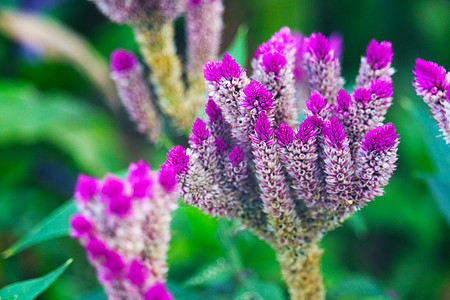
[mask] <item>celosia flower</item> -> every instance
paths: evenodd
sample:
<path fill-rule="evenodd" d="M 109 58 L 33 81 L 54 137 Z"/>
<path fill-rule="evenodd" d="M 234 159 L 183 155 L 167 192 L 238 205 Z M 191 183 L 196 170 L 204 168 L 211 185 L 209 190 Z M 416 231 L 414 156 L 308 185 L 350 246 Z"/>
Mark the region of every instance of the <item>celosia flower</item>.
<path fill-rule="evenodd" d="M 210 99 L 206 108 L 209 121 L 196 120 L 190 136 L 190 147 L 187 151 L 179 145 L 169 151 L 165 167 L 172 167 L 176 171 L 185 201 L 202 209 L 208 213 L 241 220 L 245 226 L 253 230 L 275 248 L 293 299 L 314 299 L 323 297 L 318 265 L 320 254 L 317 243 L 326 231 L 333 229 L 353 212 L 381 193 L 395 167 L 398 137 L 392 124 L 382 125 L 386 111 L 392 102 L 392 82 L 388 74 L 392 55 L 389 42 L 371 43 L 363 63 L 373 69 L 386 71 L 383 76 L 376 72 L 374 77 L 350 94 L 342 89 L 343 80 L 340 76 L 340 65 L 338 52 L 322 34 L 313 34 L 301 43 L 297 43 L 288 29 L 284 28 L 257 49 L 253 63 L 254 80 L 250 81 L 245 71 L 226 53 L 222 61 L 207 62 L 204 71 Z M 302 66 L 312 95 L 306 100 L 305 120 L 297 127 L 297 106 L 295 99 L 294 66 L 299 44 L 302 48 Z"/>
<path fill-rule="evenodd" d="M 361 58 L 361 62 L 358 77 L 357 75 L 356 82 L 359 87 L 363 87 L 370 83 L 371 81 L 385 77 L 390 77 L 394 74 L 394 70 L 391 66 L 393 56 L 392 47 L 391 43 L 387 41 L 383 41 L 379 43 L 374 39 L 369 43 L 366 53 L 366 56 Z"/>
<path fill-rule="evenodd" d="M 172 169 L 164 168 L 158 173 L 151 172 L 150 167 L 143 161 L 130 164 L 128 176 L 125 180 L 112 175 L 107 175 L 102 181 L 80 174 L 75 193 L 79 212 L 71 218 L 72 236 L 79 239 L 81 244 L 85 247 L 90 262 L 96 268 L 99 280 L 104 286 L 109 299 L 171 299 L 170 294 L 165 290 L 163 284 L 167 272 L 166 257 L 170 235 L 169 227 L 170 219 L 170 213 L 176 206 L 177 193 L 173 192 L 177 173 Z M 158 295 L 166 298 L 153 298 Z"/>
<path fill-rule="evenodd" d="M 439 128 L 442 133 L 447 144 L 450 144 L 450 72 L 446 74 L 445 68 L 433 62 L 423 60 L 418 58 L 415 65 L 415 69 L 413 72 L 415 76 L 413 84 L 416 90 L 417 95 L 419 95 L 430 108 L 431 113 L 436 120 Z"/>
<path fill-rule="evenodd" d="M 147 86 L 144 79 L 143 69 L 137 58 L 131 53 L 122 49 L 118 49 L 113 52 L 111 56 L 111 66 L 112 72 L 111 76 L 115 83 L 122 102 L 129 114 L 131 118 L 136 124 L 140 132 L 146 134 L 151 141 L 156 141 L 160 135 L 161 127 L 161 123 L 155 107 L 154 106 Z"/>

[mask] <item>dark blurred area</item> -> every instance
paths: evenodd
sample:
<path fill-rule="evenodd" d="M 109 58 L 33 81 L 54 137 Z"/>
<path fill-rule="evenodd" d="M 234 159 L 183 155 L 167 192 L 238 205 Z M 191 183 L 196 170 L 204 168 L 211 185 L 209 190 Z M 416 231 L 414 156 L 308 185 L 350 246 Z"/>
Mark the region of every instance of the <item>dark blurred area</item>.
<path fill-rule="evenodd" d="M 450 65 L 450 0 L 416 0 L 320 1 L 308 0 L 225 0 L 225 27 L 222 46 L 223 51 L 230 45 L 240 25 L 248 27 L 248 56 L 250 61 L 257 46 L 268 39 L 276 31 L 286 25 L 307 35 L 319 31 L 327 35 L 337 31 L 343 38 L 342 71 L 348 88 L 352 88 L 365 48 L 371 39 L 392 41 L 394 53 L 394 105 L 389 109 L 387 121 L 395 124 L 401 136 L 398 168 L 386 189 L 386 194 L 370 204 L 341 227 L 327 234 L 321 244 L 324 251 L 322 268 L 329 299 L 349 299 L 341 295 L 344 288 L 368 284 L 368 288 L 381 287 L 392 299 L 450 299 L 450 230 L 442 209 L 424 178 L 424 174 L 435 174 L 438 165 L 448 163 L 430 154 L 430 140 L 439 140 L 437 128 L 431 139 L 423 124 L 408 111 L 408 105 L 414 104 L 426 115 L 427 108 L 415 94 L 412 85 L 414 62 L 417 57 L 434 61 L 448 69 Z M 4 250 L 52 211 L 70 198 L 78 173 L 85 173 L 96 176 L 125 169 L 129 162 L 145 157 L 156 169 L 164 161 L 166 149 L 162 146 L 150 144 L 136 131 L 123 110 L 110 108 L 104 94 L 84 72 L 65 59 L 56 59 L 14 41 L 0 31 L 0 250 Z M 40 276 L 54 269 L 71 256 L 75 263 L 38 299 L 88 299 L 79 296 L 100 290 L 94 271 L 87 263 L 84 252 L 77 242 L 68 238 L 60 238 L 43 243 L 6 260 L 0 259 L 0 287 L 13 282 Z M 123 48 L 138 52 L 131 29 L 124 25 L 111 24 L 88 0 L 70 0 L 22 1 L 2 0 L 0 4 L 9 9 L 22 10 L 54 18 L 88 41 L 106 64 L 113 49 Z M 169 281 L 182 284 L 206 265 L 229 253 L 217 231 L 218 223 L 192 208 L 182 207 L 174 214 L 172 247 L 169 253 Z M 232 237 L 247 271 L 263 280 L 273 282 L 284 288 L 272 249 L 246 232 L 238 232 Z M 184 54 L 183 19 L 176 22 L 178 52 Z M 226 293 L 232 284 L 218 281 L 208 287 Z M 209 293 L 208 288 L 194 287 L 202 293 Z M 212 293 L 209 299 L 225 299 Z M 450 157 L 450 147 L 442 156 Z"/>

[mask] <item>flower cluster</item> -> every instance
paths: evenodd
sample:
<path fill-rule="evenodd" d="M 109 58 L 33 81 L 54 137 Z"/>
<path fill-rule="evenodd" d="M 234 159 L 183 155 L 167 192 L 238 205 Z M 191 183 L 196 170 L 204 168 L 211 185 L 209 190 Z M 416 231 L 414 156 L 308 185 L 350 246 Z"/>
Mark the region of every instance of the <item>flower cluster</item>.
<path fill-rule="evenodd" d="M 398 136 L 392 123 L 383 125 L 384 116 L 392 101 L 392 51 L 389 43 L 372 41 L 362 62 L 357 80 L 359 86 L 350 94 L 342 89 L 339 58 L 328 39 L 319 33 L 303 38 L 301 56 L 296 48 L 299 44 L 286 26 L 257 49 L 252 65 L 255 72 L 251 80 L 230 55 L 225 54 L 222 61 L 209 61 L 204 67 L 204 74 L 209 92 L 209 101 L 206 106 L 207 120 L 197 119 L 193 124 L 189 150 L 177 145 L 169 151 L 165 166 L 176 170 L 185 201 L 215 216 L 225 216 L 232 219 L 240 219 L 245 226 L 253 230 L 277 250 L 283 273 L 294 299 L 320 299 L 320 288 L 314 290 L 306 284 L 311 276 L 320 276 L 318 272 L 299 279 L 321 256 L 316 244 L 326 231 L 335 227 L 352 213 L 381 194 L 395 168 Z M 312 96 L 306 100 L 305 120 L 298 125 L 298 109 L 295 98 L 296 88 L 294 80 L 295 67 L 301 65 Z"/>
<path fill-rule="evenodd" d="M 139 132 L 146 134 L 149 140 L 156 141 L 159 137 L 161 129 L 161 123 L 155 107 L 152 102 L 151 95 L 144 79 L 143 69 L 137 58 L 131 53 L 122 49 L 118 49 L 113 52 L 111 56 L 111 66 L 112 72 L 111 76 L 115 83 L 118 91 L 119 96 L 124 106 L 128 112 L 132 120 L 137 124 Z"/>
<path fill-rule="evenodd" d="M 154 94 L 157 98 L 161 110 L 173 119 L 176 124 L 181 127 L 186 127 L 190 125 L 194 117 L 204 104 L 205 87 L 203 82 L 202 67 L 205 61 L 214 59 L 218 56 L 222 27 L 223 4 L 221 0 L 93 0 L 101 11 L 113 21 L 120 23 L 126 23 L 133 28 L 142 55 L 146 63 L 151 69 L 150 75 Z M 183 69 L 175 47 L 173 22 L 183 11 L 185 15 L 187 44 L 187 63 L 186 70 Z M 136 68 L 127 74 L 135 77 L 127 79 L 123 76 L 122 84 L 137 79 L 140 67 Z M 148 133 L 153 141 L 158 129 Z M 143 104 L 148 99 L 135 99 Z M 118 83 L 119 92 L 124 87 Z M 186 80 L 183 79 L 183 72 L 186 72 Z M 138 122 L 138 126 L 142 128 L 142 122 Z"/>
<path fill-rule="evenodd" d="M 450 72 L 446 73 L 445 68 L 433 62 L 423 60 L 418 58 L 415 65 L 415 69 L 413 72 L 415 76 L 413 84 L 416 90 L 417 95 L 421 97 L 425 103 L 429 105 L 431 113 L 436 120 L 441 131 L 444 136 L 446 143 L 450 145 Z"/>
<path fill-rule="evenodd" d="M 170 213 L 176 206 L 176 172 L 170 168 L 164 168 L 158 173 L 151 172 L 150 167 L 143 160 L 130 164 L 127 179 L 122 179 L 109 174 L 102 180 L 80 174 L 76 187 L 75 196 L 79 212 L 71 218 L 72 236 L 79 239 L 86 250 L 89 261 L 96 268 L 99 280 L 104 286 L 109 299 L 163 299 L 168 300 L 173 298 L 164 287 L 165 277 L 167 272 L 166 255 L 170 238 Z"/>

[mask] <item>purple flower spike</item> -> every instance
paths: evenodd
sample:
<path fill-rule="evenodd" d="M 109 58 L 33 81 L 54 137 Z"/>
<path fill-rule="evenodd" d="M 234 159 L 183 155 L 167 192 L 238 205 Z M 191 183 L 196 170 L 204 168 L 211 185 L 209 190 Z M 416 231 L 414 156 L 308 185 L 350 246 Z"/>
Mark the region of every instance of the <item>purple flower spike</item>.
<path fill-rule="evenodd" d="M 197 146 L 202 146 L 203 142 L 207 140 L 210 134 L 210 133 L 205 123 L 199 118 L 197 118 L 193 125 L 192 132 L 189 136 L 190 139 L 189 144 L 194 147 Z"/>
<path fill-rule="evenodd" d="M 222 68 L 222 76 L 229 80 L 233 78 L 239 78 L 241 74 L 244 70 L 238 64 L 235 59 L 233 59 L 229 53 L 225 53 L 223 56 L 221 70 Z"/>
<path fill-rule="evenodd" d="M 293 139 L 293 130 L 288 124 L 284 123 L 283 123 L 279 125 L 276 133 L 277 135 L 279 145 L 280 144 L 286 146 L 292 143 Z"/>
<path fill-rule="evenodd" d="M 127 71 L 135 67 L 138 62 L 137 58 L 135 57 L 133 53 L 130 52 L 123 49 L 118 49 L 114 51 L 113 51 L 111 55 L 111 69 L 116 72 L 122 72 Z"/>
<path fill-rule="evenodd" d="M 158 282 L 149 289 L 145 295 L 145 300 L 173 300 L 173 298 L 163 283 Z"/>
<path fill-rule="evenodd" d="M 95 178 L 85 175 L 81 174 L 78 178 L 77 184 L 75 190 L 75 198 L 79 201 L 84 202 L 88 201 L 98 193 L 98 180 Z"/>
<path fill-rule="evenodd" d="M 109 212 L 118 216 L 123 217 L 124 217 L 129 214 L 130 210 L 131 210 L 132 200 L 129 196 L 123 195 L 116 195 L 109 200 Z"/>
<path fill-rule="evenodd" d="M 395 70 L 391 66 L 393 56 L 392 47 L 391 43 L 387 41 L 383 41 L 379 43 L 374 39 L 369 43 L 366 52 L 366 56 L 361 58 L 361 62 L 358 77 L 357 75 L 356 82 L 358 87 L 364 87 L 368 85 L 373 81 L 382 78 L 390 78 L 393 74 Z"/>
<path fill-rule="evenodd" d="M 243 149 L 238 146 L 235 146 L 231 151 L 230 150 L 229 157 L 232 162 L 233 166 L 235 166 L 241 162 L 242 162 L 244 158 L 244 154 Z"/>
<path fill-rule="evenodd" d="M 387 98 L 392 97 L 393 93 L 392 80 L 389 78 L 381 78 L 370 83 L 370 88 L 371 92 L 377 96 L 379 98 Z"/>
<path fill-rule="evenodd" d="M 151 171 L 151 169 L 150 165 L 145 162 L 145 161 L 141 159 L 136 163 L 131 163 L 129 166 L 127 179 L 130 181 L 137 181 L 144 178 L 148 177 Z"/>
<path fill-rule="evenodd" d="M 287 61 L 284 55 L 282 55 L 278 53 L 268 53 L 263 56 L 262 62 L 261 64 L 263 68 L 266 73 L 272 72 L 278 74 L 282 68 L 286 65 Z"/>
<path fill-rule="evenodd" d="M 124 182 L 119 178 L 111 174 L 107 174 L 103 182 L 102 188 L 101 190 L 102 196 L 106 197 L 105 201 L 106 200 L 122 195 L 124 191 Z"/>
<path fill-rule="evenodd" d="M 160 184 L 164 189 L 167 193 L 171 193 L 175 189 L 177 182 L 176 174 L 176 170 L 172 167 L 162 167 L 162 168 L 158 173 L 159 178 L 158 179 Z"/>
<path fill-rule="evenodd" d="M 426 61 L 419 58 L 416 60 L 415 69 L 413 72 L 416 77 L 414 81 L 414 86 L 418 94 L 425 93 L 435 95 L 441 90 L 443 90 L 447 88 L 445 81 L 446 72 L 445 68 L 435 63 L 430 61 Z"/>
<path fill-rule="evenodd" d="M 315 90 L 316 91 L 312 91 L 311 94 L 309 101 L 306 102 L 306 104 L 309 110 L 314 114 L 319 114 L 322 109 L 325 108 L 326 104 L 325 97 L 322 96 L 319 92 Z"/>
<path fill-rule="evenodd" d="M 268 118 L 266 114 L 262 112 L 257 119 L 255 125 L 255 131 L 257 136 L 263 141 L 267 141 L 272 138 L 274 131 L 273 127 L 272 129 L 271 127 L 271 123 Z"/>
<path fill-rule="evenodd" d="M 351 96 L 350 96 L 348 92 L 343 89 L 339 90 L 336 101 L 337 105 L 337 109 L 340 113 L 341 112 L 347 111 L 350 106 L 352 102 Z"/>
<path fill-rule="evenodd" d="M 222 77 L 223 77 L 222 66 L 222 62 L 218 61 L 219 60 L 216 60 L 212 61 L 207 61 L 205 65 L 203 67 L 204 76 L 207 81 L 215 82 L 219 83 Z"/>
<path fill-rule="evenodd" d="M 262 84 L 255 80 L 254 80 L 245 87 L 243 91 L 245 96 L 242 101 L 242 106 L 249 110 L 256 109 L 259 111 L 265 111 L 269 116 L 275 107 L 275 105 L 272 94 L 270 94 Z"/>
<path fill-rule="evenodd" d="M 210 97 L 206 105 L 205 111 L 207 115 L 208 115 L 211 122 L 220 121 L 223 119 L 222 112 L 222 111 L 220 108 L 211 97 Z"/>
<path fill-rule="evenodd" d="M 371 130 L 365 135 L 361 148 L 366 151 L 381 151 L 386 150 L 396 145 L 399 136 L 396 132 L 394 125 L 391 122 L 386 124 L 378 127 Z"/>
<path fill-rule="evenodd" d="M 385 67 L 392 62 L 393 55 L 392 50 L 392 46 L 391 42 L 383 41 L 379 43 L 374 39 L 368 45 L 366 53 L 367 63 L 371 65 L 375 70 L 381 69 Z"/>
<path fill-rule="evenodd" d="M 322 126 L 323 122 L 322 121 L 318 116 L 314 115 L 305 119 L 300 125 L 297 131 L 296 135 L 296 139 L 304 143 L 305 143 L 317 132 L 317 128 L 323 127 Z"/>
<path fill-rule="evenodd" d="M 332 57 L 329 53 L 331 49 L 328 41 L 324 35 L 319 32 L 320 33 L 313 33 L 309 39 L 308 45 L 309 49 L 310 52 L 314 53 L 314 54 L 319 60 L 323 60 L 326 62 L 332 59 Z"/>
<path fill-rule="evenodd" d="M 167 160 L 165 164 L 167 166 L 174 167 L 175 171 L 176 169 L 177 174 L 183 174 L 187 173 L 188 169 L 189 157 L 186 153 L 186 150 L 180 145 L 178 145 L 170 149 L 167 155 Z"/>
<path fill-rule="evenodd" d="M 93 225 L 91 221 L 81 214 L 79 212 L 71 217 L 71 218 L 70 222 L 72 230 L 71 232 L 71 236 L 77 238 L 83 238 L 88 237 L 90 233 L 93 228 Z"/>
<path fill-rule="evenodd" d="M 369 89 L 365 88 L 357 88 L 353 93 L 353 97 L 355 101 L 363 103 L 369 102 L 372 98 L 371 92 Z"/>
<path fill-rule="evenodd" d="M 323 131 L 325 142 L 334 147 L 338 149 L 342 147 L 345 137 L 345 134 L 343 128 L 338 119 L 335 115 L 329 120 L 325 121 L 323 127 Z"/>
<path fill-rule="evenodd" d="M 137 259 L 133 259 L 130 266 L 128 273 L 128 280 L 136 286 L 140 287 L 144 284 L 149 274 L 150 270 L 141 262 Z"/>

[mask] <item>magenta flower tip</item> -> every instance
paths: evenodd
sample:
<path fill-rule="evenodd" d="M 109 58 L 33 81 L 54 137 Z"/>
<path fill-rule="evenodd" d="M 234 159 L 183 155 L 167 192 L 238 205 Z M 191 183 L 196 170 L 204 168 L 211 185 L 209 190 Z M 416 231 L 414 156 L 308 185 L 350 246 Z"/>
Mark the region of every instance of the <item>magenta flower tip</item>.
<path fill-rule="evenodd" d="M 340 58 L 342 54 L 343 50 L 343 38 L 341 34 L 336 32 L 334 33 L 332 33 L 329 37 L 329 41 L 330 49 L 334 51 L 334 56 L 338 58 Z"/>
<path fill-rule="evenodd" d="M 314 114 L 318 114 L 326 106 L 326 102 L 325 97 L 320 94 L 317 90 L 315 90 L 311 92 L 310 99 L 306 101 L 307 108 Z"/>
<path fill-rule="evenodd" d="M 357 101 L 364 103 L 365 103 L 371 100 L 372 97 L 371 92 L 368 88 L 367 88 L 362 87 L 355 90 L 354 89 L 353 96 L 354 100 Z"/>
<path fill-rule="evenodd" d="M 130 282 L 139 287 L 140 286 L 145 282 L 150 272 L 150 270 L 142 263 L 137 259 L 133 259 L 133 260 L 130 265 L 128 275 L 127 277 Z"/>
<path fill-rule="evenodd" d="M 158 173 L 158 180 L 160 184 L 167 193 L 169 193 L 173 191 L 177 183 L 176 172 L 175 168 L 171 167 L 163 166 L 161 170 Z"/>
<path fill-rule="evenodd" d="M 272 136 L 275 130 L 271 128 L 271 123 L 266 115 L 263 111 L 258 117 L 255 123 L 255 130 L 257 135 L 261 140 L 265 141 L 269 140 Z"/>
<path fill-rule="evenodd" d="M 316 115 L 312 115 L 304 120 L 300 125 L 298 129 L 296 134 L 296 138 L 301 141 L 304 142 L 308 141 L 317 131 L 318 129 L 322 127 L 323 121 Z"/>
<path fill-rule="evenodd" d="M 80 237 L 85 236 L 89 234 L 93 227 L 93 226 L 92 222 L 85 217 L 85 216 L 80 213 L 77 213 L 71 217 L 70 222 L 72 230 L 72 236 L 77 238 Z"/>
<path fill-rule="evenodd" d="M 235 166 L 241 162 L 242 162 L 244 158 L 244 154 L 243 149 L 238 146 L 235 146 L 231 151 L 230 150 L 229 157 L 232 162 L 233 166 Z"/>
<path fill-rule="evenodd" d="M 151 166 L 148 164 L 142 159 L 137 162 L 134 162 L 129 165 L 128 172 L 128 180 L 132 182 L 140 179 L 148 177 L 151 172 Z"/>
<path fill-rule="evenodd" d="M 223 120 L 222 110 L 220 108 L 211 97 L 210 97 L 206 105 L 205 111 L 206 113 L 209 117 L 211 122 Z"/>
<path fill-rule="evenodd" d="M 416 77 L 414 81 L 414 85 L 418 91 L 425 91 L 434 95 L 440 90 L 445 89 L 446 85 L 445 80 L 446 72 L 445 68 L 433 62 L 423 60 L 417 57 L 415 64 L 415 69 L 413 72 Z"/>
<path fill-rule="evenodd" d="M 273 53 L 268 53 L 264 55 L 262 60 L 261 65 L 266 73 L 273 72 L 277 74 L 279 73 L 282 68 L 286 65 L 287 61 L 284 55 L 283 55 L 279 53 L 275 52 Z"/>
<path fill-rule="evenodd" d="M 230 54 L 226 52 L 223 56 L 222 63 L 222 76 L 223 76 L 229 80 L 233 78 L 238 78 L 244 70 L 240 67 L 236 60 L 232 58 Z"/>
<path fill-rule="evenodd" d="M 242 106 L 246 108 L 247 110 L 251 110 L 255 108 L 259 111 L 267 111 L 275 109 L 275 103 L 272 94 L 266 90 L 266 88 L 262 84 L 255 80 L 252 80 L 251 83 L 246 86 L 243 91 L 245 96 L 242 101 Z"/>
<path fill-rule="evenodd" d="M 391 62 L 393 57 L 392 48 L 392 44 L 387 41 L 383 41 L 379 44 L 374 38 L 369 44 L 366 51 L 366 55 L 367 63 L 371 65 L 375 70 L 381 69 L 387 66 Z"/>
<path fill-rule="evenodd" d="M 203 140 L 204 141 L 209 137 L 210 133 L 207 127 L 205 122 L 199 118 L 197 118 L 193 125 L 192 130 L 192 134 L 189 135 L 190 141 L 189 143 L 192 145 L 201 145 Z"/>
<path fill-rule="evenodd" d="M 397 144 L 398 140 L 399 134 L 396 134 L 395 126 L 391 123 L 388 123 L 381 126 L 375 128 L 368 131 L 363 140 L 361 148 L 366 151 L 381 151 L 386 150 L 393 147 Z"/>
<path fill-rule="evenodd" d="M 349 108 L 352 101 L 351 97 L 348 92 L 343 89 L 340 89 L 337 96 L 336 100 L 338 109 L 344 111 L 348 109 Z"/>
<path fill-rule="evenodd" d="M 393 93 L 392 80 L 389 78 L 381 78 L 379 79 L 371 82 L 370 84 L 370 88 L 371 92 L 375 94 L 378 98 L 385 98 L 392 97 Z"/>
<path fill-rule="evenodd" d="M 138 60 L 136 56 L 132 53 L 123 49 L 117 49 L 112 52 L 111 57 L 111 69 L 116 72 L 126 71 L 131 69 L 135 67 L 138 62 Z"/>
<path fill-rule="evenodd" d="M 220 153 L 223 153 L 228 147 L 223 138 L 219 137 L 218 136 L 215 140 L 215 145 L 217 149 Z"/>
<path fill-rule="evenodd" d="M 98 188 L 99 184 L 98 179 L 82 174 L 81 173 L 78 177 L 77 183 L 75 189 L 75 198 L 80 201 L 88 201 L 98 193 Z"/>
<path fill-rule="evenodd" d="M 86 252 L 87 250 L 88 254 L 95 258 L 97 257 L 106 255 L 107 251 L 108 251 L 105 243 L 96 238 L 91 238 L 93 239 L 90 239 L 86 247 Z"/>
<path fill-rule="evenodd" d="M 123 217 L 127 215 L 130 212 L 132 204 L 132 200 L 129 196 L 120 194 L 110 198 L 108 208 L 110 213 Z M 140 191 L 138 192 L 141 193 L 145 193 L 145 190 L 144 192 Z M 143 188 L 140 189 L 144 190 Z"/>
<path fill-rule="evenodd" d="M 173 298 L 163 283 L 157 282 L 151 287 L 149 289 L 145 295 L 145 300 L 173 300 Z"/>
<path fill-rule="evenodd" d="M 110 174 L 107 174 L 104 179 L 101 192 L 103 196 L 110 199 L 123 194 L 124 188 L 124 182 L 119 178 L 114 175 Z"/>
<path fill-rule="evenodd" d="M 186 150 L 180 145 L 178 145 L 170 149 L 167 155 L 167 159 L 164 165 L 165 166 L 174 168 L 178 174 L 183 174 L 187 172 L 188 171 L 188 167 L 189 157 L 186 152 Z"/>
<path fill-rule="evenodd" d="M 104 267 L 110 271 L 113 275 L 117 275 L 121 273 L 121 272 L 125 267 L 125 263 L 121 255 L 115 251 L 110 249 L 108 249 L 105 254 L 105 256 Z"/>
<path fill-rule="evenodd" d="M 345 135 L 343 127 L 336 116 L 333 116 L 330 120 L 326 120 L 324 123 L 322 128 L 325 140 L 330 146 L 333 146 L 337 148 L 341 148 L 345 139 Z"/>
<path fill-rule="evenodd" d="M 331 51 L 330 45 L 327 39 L 323 34 L 319 32 L 320 33 L 312 33 L 307 43 L 308 50 L 313 54 L 320 60 L 324 60 L 328 61 L 331 58 L 329 54 L 330 54 L 330 49 Z"/>
<path fill-rule="evenodd" d="M 205 65 L 203 67 L 204 74 L 204 78 L 209 81 L 215 82 L 219 83 L 223 75 L 222 70 L 222 62 L 218 61 L 219 60 L 215 60 L 213 61 L 207 61 Z"/>
<path fill-rule="evenodd" d="M 279 125 L 277 130 L 276 132 L 278 140 L 278 142 L 280 145 L 284 145 L 286 146 L 292 143 L 293 139 L 293 130 L 288 124 L 284 123 L 283 123 Z"/>

